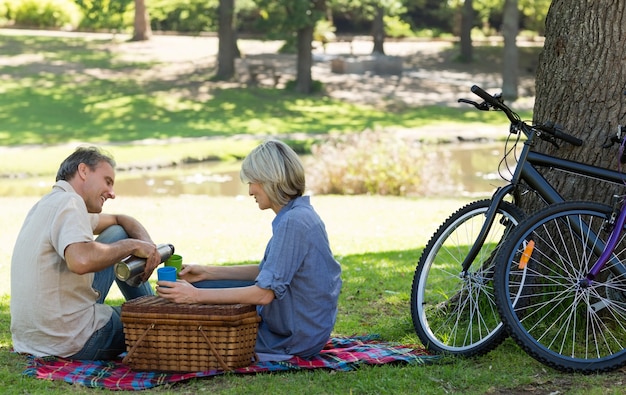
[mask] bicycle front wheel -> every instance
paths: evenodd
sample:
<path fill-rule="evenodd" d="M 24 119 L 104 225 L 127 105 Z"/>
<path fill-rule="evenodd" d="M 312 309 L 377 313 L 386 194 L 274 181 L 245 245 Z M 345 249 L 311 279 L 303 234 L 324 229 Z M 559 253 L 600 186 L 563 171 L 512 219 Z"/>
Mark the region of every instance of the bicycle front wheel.
<path fill-rule="evenodd" d="M 520 209 L 508 202 L 501 202 L 490 231 L 477 256 L 467 271 L 463 272 L 462 264 L 467 254 L 474 243 L 486 219 L 485 215 L 491 204 L 492 200 L 481 200 L 467 205 L 450 216 L 435 233 L 423 251 L 415 271 L 412 287 L 411 300 L 411 311 L 413 323 L 418 337 L 429 350 L 463 356 L 474 356 L 487 353 L 499 345 L 506 336 L 494 301 L 492 282 L 495 253 L 505 237 L 524 215 Z"/>
<path fill-rule="evenodd" d="M 593 280 L 587 279 L 587 274 L 602 252 L 610 234 L 612 207 L 592 202 L 570 202 L 553 205 L 540 211 L 517 226 L 496 257 L 495 290 L 499 313 L 510 335 L 530 356 L 547 365 L 562 371 L 587 373 L 613 370 L 626 364 L 626 279 L 621 262 L 626 262 L 626 243 L 622 234 L 608 262 Z"/>

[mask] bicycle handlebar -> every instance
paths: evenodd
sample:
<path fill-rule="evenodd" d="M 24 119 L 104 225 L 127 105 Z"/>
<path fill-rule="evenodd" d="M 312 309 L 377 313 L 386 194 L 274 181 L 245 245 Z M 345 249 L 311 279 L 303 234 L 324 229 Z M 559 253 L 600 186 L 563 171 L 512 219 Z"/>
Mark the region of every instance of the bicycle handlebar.
<path fill-rule="evenodd" d="M 493 107 L 502 110 L 507 116 L 512 123 L 519 121 L 519 117 L 507 106 L 501 101 L 495 97 L 491 95 L 478 86 L 474 84 L 471 88 L 472 92 L 480 97 L 488 103 Z"/>
<path fill-rule="evenodd" d="M 471 88 L 472 92 L 483 99 L 489 106 L 482 104 L 475 103 L 465 99 L 461 99 L 458 101 L 472 104 L 477 108 L 481 110 L 488 110 L 488 106 L 501 110 L 505 113 L 507 117 L 512 124 L 516 124 L 523 123 L 520 119 L 518 115 L 502 102 L 498 96 L 493 96 L 478 86 L 474 84 Z M 564 132 L 561 126 L 548 121 L 546 124 L 535 126 L 535 128 L 547 133 L 552 136 L 567 142 L 575 146 L 580 146 L 583 144 L 583 140 Z"/>
<path fill-rule="evenodd" d="M 583 144 L 583 140 L 571 135 L 566 133 L 562 131 L 561 125 L 557 125 L 550 123 L 546 126 L 551 126 L 549 133 L 550 133 L 555 137 L 565 141 L 575 146 L 580 146 Z M 542 130 L 546 131 L 543 127 Z"/>

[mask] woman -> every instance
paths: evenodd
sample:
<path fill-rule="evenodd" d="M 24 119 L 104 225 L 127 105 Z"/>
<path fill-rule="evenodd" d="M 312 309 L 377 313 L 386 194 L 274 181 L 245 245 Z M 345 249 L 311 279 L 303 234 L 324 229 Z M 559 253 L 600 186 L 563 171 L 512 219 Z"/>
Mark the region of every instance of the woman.
<path fill-rule="evenodd" d="M 272 223 L 273 234 L 266 248 L 264 256 L 259 265 L 223 266 L 185 266 L 180 273 L 181 280 L 176 282 L 158 281 L 157 293 L 162 297 L 177 303 L 233 304 L 239 303 L 256 305 L 262 321 L 259 327 L 255 351 L 261 360 L 284 360 L 294 356 L 309 357 L 319 352 L 327 342 L 336 320 L 338 298 L 341 287 L 341 268 L 331 252 L 324 224 L 311 205 L 309 196 L 303 196 L 305 188 L 304 168 L 297 154 L 285 143 L 275 140 L 268 140 L 253 150 L 243 161 L 240 176 L 249 186 L 249 194 L 254 197 L 261 210 L 270 209 L 277 215 Z"/>

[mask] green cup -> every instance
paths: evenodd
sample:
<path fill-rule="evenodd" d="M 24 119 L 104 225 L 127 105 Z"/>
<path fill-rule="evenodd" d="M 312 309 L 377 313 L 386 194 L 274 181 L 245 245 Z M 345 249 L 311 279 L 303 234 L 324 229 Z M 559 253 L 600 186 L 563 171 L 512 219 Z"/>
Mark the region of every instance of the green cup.
<path fill-rule="evenodd" d="M 176 268 L 176 272 L 177 276 L 182 268 L 182 256 L 177 254 L 173 254 L 164 264 L 164 266 L 168 267 L 172 267 Z"/>

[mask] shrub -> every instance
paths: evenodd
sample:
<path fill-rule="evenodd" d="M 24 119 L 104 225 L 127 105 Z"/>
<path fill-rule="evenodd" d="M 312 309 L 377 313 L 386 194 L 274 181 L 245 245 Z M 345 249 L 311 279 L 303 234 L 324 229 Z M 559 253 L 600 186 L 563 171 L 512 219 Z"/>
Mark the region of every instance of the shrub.
<path fill-rule="evenodd" d="M 134 0 L 75 0 L 82 11 L 84 15 L 80 27 L 84 29 L 95 30 L 109 30 L 124 31 L 131 30 L 133 26 L 134 10 Z"/>
<path fill-rule="evenodd" d="M 217 28 L 217 13 L 219 4 L 219 0 L 154 0 L 150 5 L 150 13 L 152 29 L 155 31 L 174 31 L 188 33 L 198 33 L 204 31 L 215 31 Z"/>
<path fill-rule="evenodd" d="M 10 9 L 9 2 L 6 0 L 0 0 L 0 26 L 3 26 L 8 24 L 12 19 L 10 16 Z"/>
<path fill-rule="evenodd" d="M 336 38 L 335 32 L 336 28 L 331 22 L 325 19 L 323 19 L 316 22 L 316 24 L 313 35 L 313 39 L 318 42 L 319 42 L 325 47 L 327 43 L 334 41 Z"/>
<path fill-rule="evenodd" d="M 81 18 L 80 10 L 72 0 L 7 0 L 4 5 L 8 19 L 12 20 L 17 26 L 41 28 L 61 28 L 72 29 L 77 26 Z"/>
<path fill-rule="evenodd" d="M 460 169 L 450 164 L 450 150 L 438 150 L 436 146 L 422 144 L 414 138 L 404 137 L 397 133 L 378 131 L 365 131 L 359 134 L 343 135 L 334 135 L 311 145 L 311 156 L 307 161 L 307 186 L 310 191 L 317 194 L 342 194 L 346 195 L 371 194 L 415 197 L 436 195 L 449 196 L 459 193 L 463 187 L 452 182 L 454 173 L 460 173 Z"/>
<path fill-rule="evenodd" d="M 396 38 L 411 37 L 415 35 L 412 29 L 410 24 L 402 20 L 397 16 L 384 16 L 385 32 L 387 36 Z"/>
<path fill-rule="evenodd" d="M 371 194 L 405 196 L 414 196 L 423 195 L 429 183 L 424 181 L 424 171 L 432 174 L 442 170 L 440 165 L 427 170 L 428 163 L 440 162 L 430 160 L 424 147 L 417 141 L 402 137 L 394 133 L 365 131 L 358 134 L 332 136 L 316 144 L 311 147 L 312 157 L 307 166 L 308 172 L 307 176 L 309 189 L 314 193 L 325 194 Z"/>

